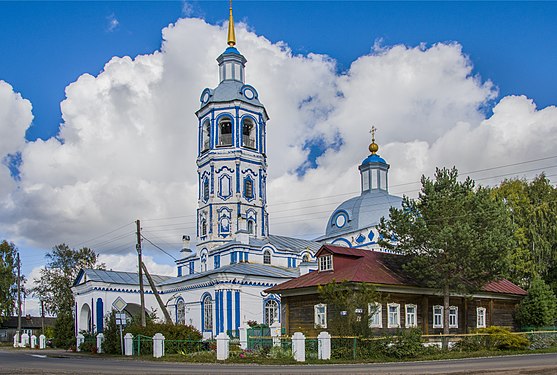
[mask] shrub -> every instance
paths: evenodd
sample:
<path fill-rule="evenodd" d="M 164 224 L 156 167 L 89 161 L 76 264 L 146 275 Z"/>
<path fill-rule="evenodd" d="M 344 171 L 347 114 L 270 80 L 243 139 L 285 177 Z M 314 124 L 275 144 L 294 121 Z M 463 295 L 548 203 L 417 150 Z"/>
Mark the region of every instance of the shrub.
<path fill-rule="evenodd" d="M 553 326 L 557 317 L 557 299 L 549 286 L 540 278 L 535 278 L 528 290 L 528 294 L 517 307 L 515 314 L 517 322 L 520 326 L 532 326 L 536 327 Z"/>
<path fill-rule="evenodd" d="M 105 323 L 103 332 L 104 336 L 104 340 L 102 346 L 103 352 L 109 354 L 121 354 L 121 343 L 120 338 L 119 327 L 117 327 L 114 313 L 114 311 L 105 318 Z"/>
<path fill-rule="evenodd" d="M 399 330 L 395 336 L 388 338 L 383 346 L 383 351 L 386 356 L 396 358 L 414 358 L 420 355 L 425 350 L 422 344 L 421 333 L 420 329 L 414 328 L 407 330 Z"/>
<path fill-rule="evenodd" d="M 519 350 L 526 349 L 529 345 L 529 340 L 525 337 L 521 335 L 513 334 L 507 329 L 497 326 L 493 326 L 488 328 L 483 328 L 475 331 L 474 333 L 487 334 L 482 336 L 468 336 L 456 344 L 454 348 L 464 351 L 495 350 Z"/>

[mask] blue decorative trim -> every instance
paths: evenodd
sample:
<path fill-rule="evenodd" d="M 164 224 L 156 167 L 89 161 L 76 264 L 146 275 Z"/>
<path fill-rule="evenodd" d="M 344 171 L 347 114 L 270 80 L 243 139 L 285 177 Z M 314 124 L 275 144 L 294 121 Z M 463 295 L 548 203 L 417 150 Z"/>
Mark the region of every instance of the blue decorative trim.
<path fill-rule="evenodd" d="M 224 292 L 225 291 L 221 290 L 219 292 L 219 312 L 220 316 L 219 323 L 220 323 L 219 327 L 219 331 L 218 333 L 224 332 L 224 299 Z"/>
<path fill-rule="evenodd" d="M 258 175 L 255 171 L 250 168 L 245 168 L 247 169 L 241 170 L 242 174 L 245 174 L 249 172 L 250 173 L 255 177 Z"/>
<path fill-rule="evenodd" d="M 206 161 L 202 164 L 198 165 L 198 168 L 202 168 L 204 167 L 212 162 L 227 161 L 232 161 L 239 160 L 240 162 L 252 164 L 256 166 L 264 166 L 265 162 L 263 161 L 255 161 L 244 158 L 230 157 L 224 157 L 220 158 L 216 157 L 217 158 L 212 158 Z"/>
<path fill-rule="evenodd" d="M 244 178 L 243 183 L 244 187 L 243 192 L 243 196 L 246 200 L 250 202 L 254 200 L 256 196 L 255 191 L 254 180 L 249 175 Z M 251 182 L 251 196 L 247 196 L 247 184 Z"/>
<path fill-rule="evenodd" d="M 232 188 L 231 190 L 232 181 L 231 177 L 227 174 L 222 174 L 222 175 L 218 177 L 219 182 L 218 197 L 222 199 L 222 200 L 226 200 L 230 198 L 232 195 Z M 226 190 L 228 191 L 225 191 L 224 182 L 225 179 L 228 180 Z"/>
<path fill-rule="evenodd" d="M 240 326 L 240 310 L 241 312 L 240 305 L 240 291 L 236 290 L 235 293 L 235 329 L 238 330 Z"/>
<path fill-rule="evenodd" d="M 232 330 L 232 292 L 233 291 L 229 290 L 226 292 L 227 306 L 227 330 Z"/>
<path fill-rule="evenodd" d="M 215 170 L 215 173 L 218 174 L 222 171 L 225 170 L 229 171 L 227 172 L 233 173 L 234 171 L 234 170 L 225 165 L 223 166 L 219 169 Z"/>
<path fill-rule="evenodd" d="M 104 319 L 104 306 L 103 301 L 101 298 L 97 298 L 96 306 L 97 324 L 97 333 L 103 333 L 104 329 L 103 327 Z"/>
<path fill-rule="evenodd" d="M 348 247 L 352 247 L 352 245 L 350 241 L 346 239 L 342 238 L 337 238 L 330 243 L 332 244 L 343 243 L 347 245 Z"/>

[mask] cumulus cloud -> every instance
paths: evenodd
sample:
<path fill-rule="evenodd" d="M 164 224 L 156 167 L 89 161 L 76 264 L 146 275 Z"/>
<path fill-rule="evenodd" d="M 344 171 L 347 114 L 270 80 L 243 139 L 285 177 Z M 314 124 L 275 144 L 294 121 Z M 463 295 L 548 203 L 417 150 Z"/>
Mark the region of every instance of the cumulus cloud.
<path fill-rule="evenodd" d="M 321 54 L 295 55 L 285 43 L 273 43 L 240 24 L 237 28 L 238 49 L 247 57 L 247 82 L 255 86 L 271 117 L 268 127 L 269 203 L 271 232 L 315 238 L 322 233 L 329 214 L 336 204 L 359 192 L 359 175 L 357 167 L 368 154 L 369 128 L 375 124 L 381 154 L 391 165 L 390 179 L 392 192 L 410 194 L 418 185 L 400 185 L 419 180 L 421 173 L 430 174 L 436 166 L 456 166 L 464 172 L 548 156 L 552 151 L 557 133 L 557 108 L 537 109 L 533 101 L 523 96 L 504 97 L 494 106 L 492 115 L 486 116 L 483 108 L 498 96 L 494 83 L 473 74 L 473 65 L 457 43 L 422 46 L 374 46 L 371 53 L 356 60 L 345 74 L 337 74 L 334 60 Z M 15 181 L 4 171 L 8 188 L 0 187 L 2 206 L 0 225 L 3 232 L 45 248 L 61 242 L 78 243 L 138 218 L 169 218 L 162 222 L 144 220 L 145 229 L 157 234 L 156 242 L 166 242 L 168 249 L 178 250 L 181 234 L 195 235 L 197 121 L 194 113 L 199 107 L 199 95 L 204 87 L 215 87 L 218 83 L 216 58 L 225 48 L 226 27 L 210 25 L 199 19 L 182 19 L 164 29 L 161 50 L 146 55 L 112 58 L 97 76 L 85 74 L 66 88 L 66 98 L 61 104 L 63 123 L 56 138 L 25 143 L 23 133 L 32 120 L 31 105 L 4 83 L 0 83 L 0 119 L 7 107 L 13 121 L 0 121 L 0 134 L 10 134 L 12 146 L 0 148 L 0 156 L 21 151 L 20 181 Z M 121 241 L 133 242 L 133 228 L 103 238 L 96 249 L 102 252 L 113 268 L 135 270 L 132 258 L 112 256 Z M 323 151 L 313 163 L 307 162 L 311 144 L 320 144 Z M 15 120 L 19 132 L 15 135 L 9 131 Z M 156 273 L 166 273 L 169 269 L 160 268 Z"/>

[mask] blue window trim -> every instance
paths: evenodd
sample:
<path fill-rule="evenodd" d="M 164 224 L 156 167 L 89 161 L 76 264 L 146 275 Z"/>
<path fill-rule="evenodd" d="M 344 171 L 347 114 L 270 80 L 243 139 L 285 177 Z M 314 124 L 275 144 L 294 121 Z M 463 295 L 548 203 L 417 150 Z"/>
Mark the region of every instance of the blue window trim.
<path fill-rule="evenodd" d="M 270 294 L 268 297 L 263 300 L 263 311 L 262 317 L 263 315 L 263 321 L 265 318 L 265 311 L 266 303 L 271 300 L 276 301 L 277 303 L 278 314 L 277 315 L 278 320 L 277 320 L 280 324 L 281 320 L 281 298 L 274 294 Z"/>

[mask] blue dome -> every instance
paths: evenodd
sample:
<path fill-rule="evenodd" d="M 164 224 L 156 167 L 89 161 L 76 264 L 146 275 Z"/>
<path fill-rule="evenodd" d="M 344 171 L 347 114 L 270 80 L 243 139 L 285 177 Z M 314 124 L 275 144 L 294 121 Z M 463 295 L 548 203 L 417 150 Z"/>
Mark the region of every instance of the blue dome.
<path fill-rule="evenodd" d="M 362 165 L 372 163 L 380 163 L 387 164 L 386 161 L 377 154 L 371 154 L 373 155 L 369 155 L 366 159 L 363 160 Z"/>
<path fill-rule="evenodd" d="M 235 47 L 231 47 L 231 46 L 229 47 L 225 50 L 223 54 L 236 54 L 240 55 L 240 53 Z"/>

